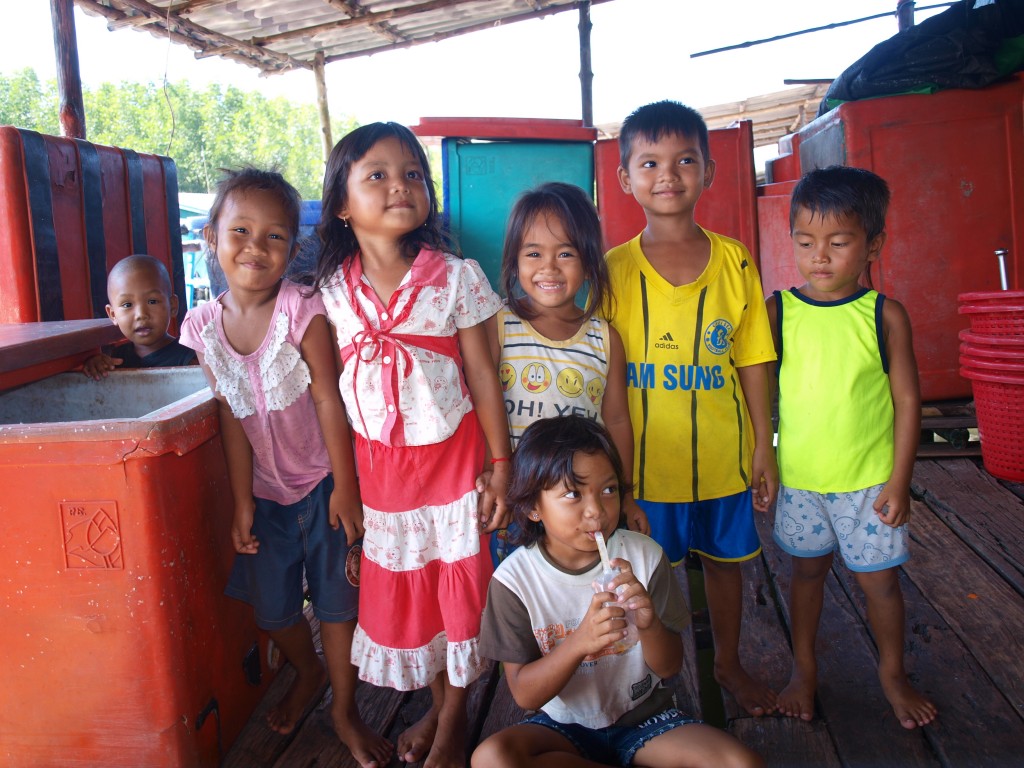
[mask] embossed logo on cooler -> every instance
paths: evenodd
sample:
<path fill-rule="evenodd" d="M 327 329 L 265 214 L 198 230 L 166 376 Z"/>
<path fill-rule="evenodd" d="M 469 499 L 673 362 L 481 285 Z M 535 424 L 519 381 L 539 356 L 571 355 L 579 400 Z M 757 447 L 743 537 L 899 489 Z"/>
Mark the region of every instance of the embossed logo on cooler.
<path fill-rule="evenodd" d="M 68 501 L 60 503 L 64 550 L 66 567 L 70 569 L 123 569 L 123 557 L 117 505 L 115 501 Z"/>

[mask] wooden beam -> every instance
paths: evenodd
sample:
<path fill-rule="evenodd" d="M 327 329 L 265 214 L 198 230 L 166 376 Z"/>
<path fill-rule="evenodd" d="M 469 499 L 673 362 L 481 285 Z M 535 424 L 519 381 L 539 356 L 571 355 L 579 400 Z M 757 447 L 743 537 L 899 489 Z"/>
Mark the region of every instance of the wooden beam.
<path fill-rule="evenodd" d="M 295 69 L 314 70 L 312 58 L 317 50 L 325 50 L 325 64 L 452 38 L 464 34 L 485 30 L 500 25 L 541 18 L 580 7 L 578 2 L 549 5 L 554 0 L 524 0 L 527 10 L 505 18 L 489 19 L 462 29 L 434 34 L 421 38 L 412 38 L 389 22 L 416 14 L 440 10 L 479 0 L 430 0 L 386 11 L 368 12 L 357 0 L 322 0 L 331 8 L 349 16 L 336 22 L 283 31 L 277 34 L 243 40 L 213 31 L 184 17 L 197 11 L 224 6 L 224 13 L 233 0 L 175 0 L 168 8 L 154 5 L 155 0 L 73 0 L 80 6 L 107 19 L 110 27 L 131 26 L 145 28 L 157 37 L 163 35 L 194 50 L 198 59 L 216 56 L 238 61 L 269 75 Z M 310 36 L 354 26 L 369 27 L 388 41 L 383 44 L 372 44 L 359 50 L 330 55 L 331 46 L 311 45 L 312 50 L 296 55 L 284 53 L 271 47 L 276 42 Z M 612 0 L 588 0 L 591 6 Z"/>
<path fill-rule="evenodd" d="M 314 74 L 316 83 L 317 99 L 323 146 L 323 153 L 325 164 L 328 159 L 333 147 L 333 143 L 328 100 L 324 68 L 324 51 L 318 51 L 314 60 Z"/>
<path fill-rule="evenodd" d="M 494 28 L 495 24 L 493 20 L 465 27 L 455 31 L 439 33 L 402 43 L 374 47 L 351 52 L 327 56 L 325 61 L 329 64 L 334 62 L 367 56 L 382 52 L 407 48 L 417 45 L 437 42 L 463 35 Z M 545 17 L 573 9 L 575 4 L 566 4 L 557 6 L 550 6 L 538 11 L 528 12 L 505 18 L 500 21 L 501 25 Z M 591 6 L 612 1 L 610 0 L 589 0 Z"/>
<path fill-rule="evenodd" d="M 133 16 L 127 15 L 120 20 L 111 22 L 107 25 L 108 31 L 116 31 L 123 28 L 139 29 L 143 27 L 158 23 L 159 19 L 137 15 Z"/>
<path fill-rule="evenodd" d="M 170 7 L 170 13 L 173 15 L 187 15 L 208 8 L 224 5 L 233 0 L 184 0 L 186 1 L 175 4 Z"/>
<path fill-rule="evenodd" d="M 351 6 L 356 15 L 351 14 L 349 18 L 317 25 L 289 30 L 275 34 L 253 38 L 254 43 L 265 45 L 301 37 L 313 36 L 327 32 L 336 31 L 358 26 L 373 26 L 384 21 L 391 21 L 426 12 L 443 9 L 471 1 L 469 0 L 431 0 L 419 4 L 377 12 L 365 12 L 354 3 L 340 3 L 342 7 Z M 331 3 L 332 7 L 339 5 L 339 3 Z"/>
<path fill-rule="evenodd" d="M 174 42 L 185 46 L 195 51 L 196 58 L 201 59 L 209 55 L 210 48 L 202 41 L 176 31 L 170 31 L 162 28 L 152 33 L 161 37 L 167 36 Z M 133 17 L 121 11 L 99 3 L 95 0 L 75 0 L 76 4 L 108 20 L 108 28 L 117 23 Z M 232 49 L 226 49 L 215 55 L 258 69 L 265 74 L 272 74 L 285 71 L 289 68 L 270 69 L 268 65 L 257 63 L 250 57 L 237 52 Z"/>
<path fill-rule="evenodd" d="M 366 12 L 365 9 L 357 2 L 352 2 L 348 0 L 325 0 L 328 6 L 342 12 L 351 17 L 363 16 Z"/>
<path fill-rule="evenodd" d="M 205 41 L 217 44 L 216 55 L 224 56 L 227 50 L 234 50 L 241 55 L 251 59 L 271 59 L 283 64 L 279 68 L 312 70 L 312 63 L 298 59 L 283 53 L 249 42 L 242 41 L 214 31 L 185 19 L 171 15 L 170 23 L 178 29 L 200 37 L 201 50 L 207 51 L 211 48 Z M 119 3 L 148 17 L 157 19 L 156 24 L 163 30 L 167 31 L 167 14 L 166 10 L 153 5 L 145 0 L 118 0 Z M 269 69 L 267 64 L 255 64 L 263 69 Z M 93 5 L 96 3 L 86 2 L 85 4 Z"/>
<path fill-rule="evenodd" d="M 413 39 L 399 33 L 391 24 L 383 22 L 369 24 L 369 28 L 382 37 L 389 40 L 392 44 L 399 43 L 409 42 Z"/>
<path fill-rule="evenodd" d="M 915 4 L 914 0 L 898 0 L 896 10 L 898 31 L 902 32 L 914 26 L 915 22 L 914 16 Z"/>
<path fill-rule="evenodd" d="M 62 136 L 84 140 L 86 136 L 85 112 L 81 81 L 73 7 L 73 0 L 50 0 L 59 100 L 59 119 Z"/>

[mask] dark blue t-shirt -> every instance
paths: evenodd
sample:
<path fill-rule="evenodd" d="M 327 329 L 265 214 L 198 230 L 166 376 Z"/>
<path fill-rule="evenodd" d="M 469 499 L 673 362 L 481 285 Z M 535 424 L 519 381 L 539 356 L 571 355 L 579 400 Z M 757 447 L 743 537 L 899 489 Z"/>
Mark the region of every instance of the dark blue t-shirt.
<path fill-rule="evenodd" d="M 196 351 L 182 345 L 176 340 L 158 350 L 142 357 L 137 354 L 133 345 L 129 343 L 115 347 L 108 353 L 113 357 L 124 360 L 117 368 L 122 369 L 131 369 L 157 367 L 168 367 L 187 366 L 197 363 Z"/>

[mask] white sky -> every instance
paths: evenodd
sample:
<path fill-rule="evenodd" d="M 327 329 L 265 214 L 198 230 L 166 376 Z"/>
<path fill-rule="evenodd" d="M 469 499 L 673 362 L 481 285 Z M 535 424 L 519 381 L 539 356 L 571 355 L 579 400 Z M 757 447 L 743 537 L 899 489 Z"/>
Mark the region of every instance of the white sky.
<path fill-rule="evenodd" d="M 880 13 L 892 13 L 897 0 L 616 0 L 591 8 L 595 123 L 617 122 L 638 105 L 670 97 L 699 108 L 784 89 L 784 79 L 833 78 L 873 46 L 897 32 L 894 16 L 692 60 L 691 53 Z M 388 119 L 411 124 L 426 116 L 477 116 L 581 118 L 577 13 L 571 10 L 546 19 L 516 23 L 446 41 L 328 65 L 326 73 L 332 115 L 352 114 L 360 123 Z M 214 81 L 303 102 L 315 102 L 313 73 L 299 72 L 265 78 L 249 67 L 219 58 L 196 60 L 191 50 L 130 29 L 108 32 L 105 20 L 76 10 L 81 75 L 86 86 L 97 87 L 101 82 L 187 80 L 199 88 Z M 9 74 L 27 65 L 45 79 L 56 77 L 48 1 L 42 0 L 6 0 L 3 15 L 9 33 L 0 49 L 0 72 Z M 940 11 L 918 11 L 917 21 Z"/>

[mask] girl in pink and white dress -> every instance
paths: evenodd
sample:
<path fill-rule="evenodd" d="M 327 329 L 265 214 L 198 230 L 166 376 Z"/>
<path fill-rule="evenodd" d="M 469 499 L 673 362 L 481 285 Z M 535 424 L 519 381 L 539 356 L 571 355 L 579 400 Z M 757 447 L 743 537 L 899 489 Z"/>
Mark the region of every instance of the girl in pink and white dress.
<path fill-rule="evenodd" d="M 465 688 L 479 675 L 478 634 L 491 568 L 487 534 L 504 523 L 510 447 L 501 389 L 490 354 L 484 322 L 498 311 L 500 302 L 477 263 L 447 253 L 426 155 L 411 131 L 394 123 L 376 123 L 355 129 L 334 147 L 326 168 L 316 281 L 338 340 L 342 363 L 340 386 L 355 439 L 365 526 L 359 614 L 351 658 L 363 680 L 404 691 L 431 686 L 434 704 L 426 716 L 398 737 L 398 758 L 436 768 L 465 764 Z"/>
<path fill-rule="evenodd" d="M 297 673 L 292 686 L 267 715 L 267 726 L 281 734 L 290 734 L 302 723 L 303 713 L 323 695 L 325 668 L 314 648 L 310 624 L 304 614 L 304 581 L 310 592 L 314 614 L 319 620 L 323 654 L 333 692 L 330 716 L 337 734 L 362 766 L 384 765 L 392 754 L 391 745 L 362 722 L 354 699 L 358 673 L 349 661 L 358 604 L 359 538 L 362 534 L 362 514 L 347 418 L 335 384 L 337 372 L 332 338 L 320 296 L 283 277 L 297 250 L 301 197 L 278 172 L 246 168 L 226 172 L 218 187 L 204 235 L 227 280 L 228 290 L 189 312 L 182 326 L 181 344 L 194 349 L 218 401 L 221 434 L 234 505 L 232 539 L 237 556 L 225 593 L 254 605 L 257 626 L 266 630 Z"/>

